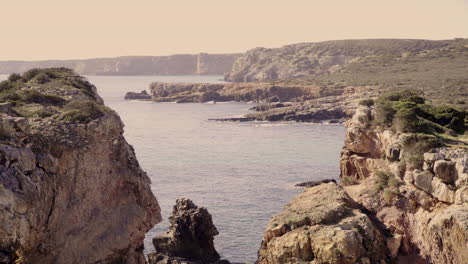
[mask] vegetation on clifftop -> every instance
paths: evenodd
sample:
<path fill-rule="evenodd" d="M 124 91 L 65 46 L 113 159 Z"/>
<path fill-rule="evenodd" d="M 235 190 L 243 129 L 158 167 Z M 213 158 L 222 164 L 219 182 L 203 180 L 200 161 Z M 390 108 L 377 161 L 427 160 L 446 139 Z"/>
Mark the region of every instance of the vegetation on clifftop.
<path fill-rule="evenodd" d="M 424 98 L 418 95 L 413 91 L 405 90 L 385 94 L 376 99 L 374 123 L 378 126 L 387 128 L 391 128 L 399 132 L 418 133 L 432 134 L 441 133 L 453 134 L 454 133 L 462 134 L 466 131 L 465 120 L 467 115 L 466 111 L 448 106 L 438 106 L 426 104 Z"/>
<path fill-rule="evenodd" d="M 0 82 L 0 102 L 4 107 L 1 109 L 11 115 L 29 118 L 50 118 L 72 122 L 86 122 L 103 116 L 105 112 L 111 112 L 111 110 L 103 105 L 100 100 L 95 91 L 95 87 L 84 78 L 78 75 L 72 70 L 65 68 L 59 68 L 37 69 L 36 68 L 25 72 L 21 75 L 16 73 L 11 74 L 7 80 Z"/>

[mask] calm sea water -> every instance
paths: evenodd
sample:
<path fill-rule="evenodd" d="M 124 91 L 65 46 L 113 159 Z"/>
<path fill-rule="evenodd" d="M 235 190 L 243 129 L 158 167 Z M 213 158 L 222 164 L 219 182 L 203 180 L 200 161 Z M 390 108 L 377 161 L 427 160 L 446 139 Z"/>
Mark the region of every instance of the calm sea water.
<path fill-rule="evenodd" d="M 128 101 L 122 100 L 126 91 L 142 91 L 153 81 L 219 82 L 222 76 L 121 76 L 117 77 L 89 76 L 89 80 L 96 85 L 106 104 L 118 112 L 125 124 L 125 135 L 128 142 L 134 146 L 139 163 L 152 179 L 152 189 L 162 207 L 163 221 L 148 233 L 145 242 L 146 252 L 153 251 L 151 240 L 155 235 L 165 232 L 168 227 L 168 218 L 176 199 L 184 197 L 192 199 L 197 205 L 206 207 L 212 215 L 220 234 L 215 239 L 216 248 L 223 258 L 233 261 L 254 262 L 264 231 L 270 217 L 281 210 L 286 203 L 303 189 L 293 186 L 297 183 L 310 180 L 329 178 L 337 178 L 339 171 L 338 165 L 340 152 L 344 137 L 344 127 L 337 125 L 326 125 L 302 123 L 277 123 L 259 122 L 237 123 L 208 121 L 209 118 L 231 117 L 246 114 L 253 105 L 241 103 L 190 104 L 157 103 Z"/>

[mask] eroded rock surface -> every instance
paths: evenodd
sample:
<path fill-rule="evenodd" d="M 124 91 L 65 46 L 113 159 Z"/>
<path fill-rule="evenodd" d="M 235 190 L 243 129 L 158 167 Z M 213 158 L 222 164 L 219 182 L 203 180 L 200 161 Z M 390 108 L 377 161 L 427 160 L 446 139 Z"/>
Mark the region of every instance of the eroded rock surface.
<path fill-rule="evenodd" d="M 123 137 L 123 124 L 117 114 L 103 105 L 102 100 L 96 93 L 96 88 L 83 78 L 66 69 L 45 69 L 27 73 L 15 81 L 4 82 L 0 94 L 1 100 L 8 102 L 12 105 L 1 112 L 0 121 L 0 262 L 33 264 L 64 263 L 145 263 L 143 252 L 143 240 L 146 232 L 160 221 L 160 210 L 156 199 L 150 189 L 150 180 L 137 161 L 133 149 Z"/>
<path fill-rule="evenodd" d="M 149 260 L 150 264 L 176 263 L 192 263 L 196 262 L 205 263 L 229 263 L 226 261 L 220 261 L 220 257 L 214 246 L 214 236 L 218 235 L 218 232 L 212 221 L 212 217 L 206 209 L 202 207 L 197 207 L 190 199 L 178 199 L 173 209 L 172 215 L 169 218 L 170 226 L 168 232 L 162 235 L 157 236 L 153 238 L 153 244 L 156 252 L 149 255 Z"/>
<path fill-rule="evenodd" d="M 382 260 L 386 260 L 388 255 L 385 245 L 385 238 L 382 231 L 374 221 L 366 214 L 360 210 L 358 204 L 351 199 L 344 189 L 335 183 L 331 182 L 312 187 L 307 189 L 287 204 L 282 212 L 272 217 L 264 234 L 264 238 L 259 253 L 258 264 L 311 263 L 347 263 L 351 264 L 360 263 L 378 263 Z"/>
<path fill-rule="evenodd" d="M 398 133 L 389 129 L 377 128 L 371 124 L 375 113 L 367 106 L 358 109 L 354 117 L 347 122 L 347 135 L 341 159 L 341 182 L 349 195 L 358 203 L 374 214 L 381 223 L 391 232 L 392 238 L 387 238 L 387 246 L 397 263 L 404 263 L 408 259 L 412 259 L 412 263 L 460 264 L 465 263 L 468 258 L 468 205 L 467 201 L 468 177 L 467 148 L 453 148 L 444 147 L 434 148 L 429 152 L 422 147 L 429 136 L 421 134 Z"/>

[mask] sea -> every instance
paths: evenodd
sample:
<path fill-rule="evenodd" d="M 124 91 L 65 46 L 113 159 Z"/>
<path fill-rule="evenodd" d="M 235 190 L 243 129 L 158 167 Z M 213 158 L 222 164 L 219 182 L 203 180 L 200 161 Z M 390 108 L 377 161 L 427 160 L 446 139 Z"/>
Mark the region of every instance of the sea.
<path fill-rule="evenodd" d="M 161 207 L 163 220 L 147 233 L 145 241 L 145 253 L 153 252 L 152 238 L 167 231 L 169 226 L 168 219 L 176 200 L 180 198 L 189 198 L 197 205 L 208 209 L 219 232 L 215 239 L 215 246 L 221 257 L 233 262 L 253 263 L 256 259 L 265 228 L 271 216 L 281 211 L 285 204 L 304 189 L 293 185 L 306 181 L 333 178 L 337 179 L 339 174 L 339 158 L 344 139 L 345 130 L 342 125 L 289 122 L 221 122 L 208 120 L 214 118 L 238 117 L 248 113 L 255 104 L 234 102 L 224 103 L 190 103 L 178 104 L 123 100 L 125 93 L 129 91 L 138 92 L 148 88 L 151 82 L 196 82 L 213 83 L 222 82 L 222 76 L 87 76 L 90 82 L 94 84 L 105 103 L 119 114 L 125 125 L 125 138 L 134 148 L 141 167 L 145 170 L 151 179 L 151 188 Z M 5 79 L 4 74 L 0 79 Z"/>

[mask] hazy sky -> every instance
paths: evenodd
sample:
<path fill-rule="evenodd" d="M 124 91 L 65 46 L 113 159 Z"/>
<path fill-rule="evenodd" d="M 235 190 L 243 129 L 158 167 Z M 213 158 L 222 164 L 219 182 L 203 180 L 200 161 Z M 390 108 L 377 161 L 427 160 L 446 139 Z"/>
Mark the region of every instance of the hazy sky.
<path fill-rule="evenodd" d="M 201 0 L 0 0 L 0 60 L 72 59 L 77 58 L 108 57 L 130 55 L 165 55 L 179 53 L 196 53 L 200 52 L 219 53 L 242 52 L 255 47 L 277 47 L 287 44 L 337 39 L 384 38 L 409 38 L 446 39 L 456 37 L 468 37 L 468 0 Z"/>

